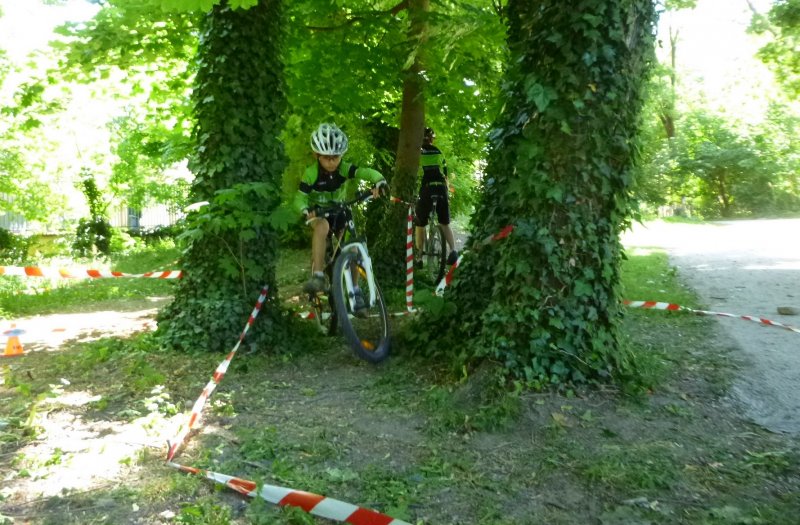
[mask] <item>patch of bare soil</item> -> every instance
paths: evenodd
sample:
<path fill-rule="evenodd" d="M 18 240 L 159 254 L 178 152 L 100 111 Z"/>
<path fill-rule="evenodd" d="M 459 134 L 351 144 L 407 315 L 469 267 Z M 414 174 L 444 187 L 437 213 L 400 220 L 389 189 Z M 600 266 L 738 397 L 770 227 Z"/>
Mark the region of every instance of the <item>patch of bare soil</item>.
<path fill-rule="evenodd" d="M 171 299 L 164 297 L 154 297 L 147 300 L 131 300 L 114 302 L 106 309 L 74 313 L 43 315 L 15 319 L 11 321 L 0 321 L 0 333 L 13 328 L 24 331 L 20 336 L 20 341 L 26 351 L 54 351 L 66 344 L 80 343 L 110 337 L 125 337 L 133 333 L 156 328 L 155 316 L 159 308 Z"/>

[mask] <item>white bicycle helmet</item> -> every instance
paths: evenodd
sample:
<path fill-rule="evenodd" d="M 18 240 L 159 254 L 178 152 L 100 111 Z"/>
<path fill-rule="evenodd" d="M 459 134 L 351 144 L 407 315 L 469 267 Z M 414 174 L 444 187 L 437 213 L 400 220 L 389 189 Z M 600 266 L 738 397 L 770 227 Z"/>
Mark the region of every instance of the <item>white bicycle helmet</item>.
<path fill-rule="evenodd" d="M 348 150 L 348 139 L 345 133 L 334 124 L 322 123 L 311 136 L 311 147 L 314 152 L 323 155 L 332 155 L 341 156 Z"/>

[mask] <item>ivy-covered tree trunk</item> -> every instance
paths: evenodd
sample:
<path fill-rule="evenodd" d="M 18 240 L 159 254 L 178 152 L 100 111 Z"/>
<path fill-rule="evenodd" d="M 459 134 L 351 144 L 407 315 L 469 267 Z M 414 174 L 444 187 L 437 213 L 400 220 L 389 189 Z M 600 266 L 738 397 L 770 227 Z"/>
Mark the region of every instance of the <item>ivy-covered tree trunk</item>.
<path fill-rule="evenodd" d="M 169 345 L 177 348 L 214 350 L 229 349 L 236 341 L 263 285 L 269 285 L 271 298 L 275 296 L 275 268 L 277 260 L 278 236 L 268 225 L 268 215 L 279 206 L 281 179 L 285 164 L 284 152 L 278 136 L 282 129 L 285 104 L 282 66 L 278 51 L 281 40 L 281 0 L 262 0 L 250 10 L 232 9 L 224 2 L 216 6 L 203 20 L 197 59 L 199 66 L 192 95 L 197 123 L 195 131 L 196 150 L 190 166 L 195 176 L 192 191 L 193 200 L 210 202 L 187 217 L 189 245 L 180 264 L 184 273 L 172 303 L 159 316 L 159 330 Z M 269 339 L 279 312 L 277 304 L 268 302 L 261 311 L 255 330 L 250 333 L 256 341 Z"/>
<path fill-rule="evenodd" d="M 424 98 L 423 53 L 428 31 L 427 15 L 430 9 L 429 0 L 408 0 L 409 23 L 408 40 L 412 61 L 404 73 L 399 139 L 397 149 L 395 170 L 390 182 L 392 189 L 392 194 L 407 202 L 412 202 L 415 196 L 421 152 L 425 114 Z M 405 281 L 405 252 L 406 240 L 402 232 L 406 230 L 407 218 L 407 206 L 396 204 L 387 207 L 382 226 L 374 251 L 377 271 L 384 283 L 399 284 Z"/>
<path fill-rule="evenodd" d="M 490 136 L 492 148 L 483 183 L 483 195 L 472 221 L 471 254 L 465 256 L 448 297 L 448 335 L 438 340 L 438 348 L 458 348 L 467 362 L 488 358 L 500 362 L 514 376 L 538 385 L 604 380 L 627 371 L 627 354 L 618 342 L 618 326 L 621 318 L 619 233 L 627 223 L 631 209 L 630 192 L 643 85 L 652 60 L 655 14 L 652 0 L 509 0 L 507 8 L 511 57 L 505 90 L 506 105 Z M 514 228 L 509 237 L 487 243 L 478 242 L 510 225 Z"/>

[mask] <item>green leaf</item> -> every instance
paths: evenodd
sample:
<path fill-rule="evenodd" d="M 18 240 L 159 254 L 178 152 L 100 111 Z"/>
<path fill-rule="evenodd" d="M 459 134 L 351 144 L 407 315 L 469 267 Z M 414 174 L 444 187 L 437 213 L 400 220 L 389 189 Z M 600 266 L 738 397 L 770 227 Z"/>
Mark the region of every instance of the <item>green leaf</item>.
<path fill-rule="evenodd" d="M 527 100 L 535 104 L 539 112 L 543 112 L 551 104 L 549 103 L 557 98 L 553 90 L 545 87 L 538 83 L 529 79 L 529 83 L 526 87 Z"/>
<path fill-rule="evenodd" d="M 277 230 L 282 231 L 287 231 L 290 225 L 298 221 L 298 217 L 296 211 L 288 206 L 281 206 L 272 212 L 268 217 L 268 221 L 271 226 Z"/>
<path fill-rule="evenodd" d="M 591 285 L 582 280 L 576 280 L 574 283 L 574 288 L 573 288 L 575 296 L 579 297 L 583 297 L 592 295 L 593 289 Z"/>
<path fill-rule="evenodd" d="M 546 195 L 547 198 L 551 199 L 556 202 L 563 202 L 564 190 L 562 186 L 558 185 L 557 186 L 553 186 L 548 189 Z"/>

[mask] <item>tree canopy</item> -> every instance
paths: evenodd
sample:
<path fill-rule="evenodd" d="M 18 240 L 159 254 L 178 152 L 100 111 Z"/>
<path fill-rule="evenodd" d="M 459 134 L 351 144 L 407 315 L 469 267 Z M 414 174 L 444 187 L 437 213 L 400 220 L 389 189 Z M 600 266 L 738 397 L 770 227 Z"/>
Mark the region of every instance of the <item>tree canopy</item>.
<path fill-rule="evenodd" d="M 786 89 L 794 93 L 795 97 L 800 93 L 800 56 L 797 51 L 800 44 L 800 0 L 776 0 L 767 14 L 755 13 L 751 27 L 752 31 L 759 34 L 767 34 L 771 37 L 769 42 L 762 47 L 759 54 L 762 60 L 773 68 L 777 77 L 784 85 Z"/>

